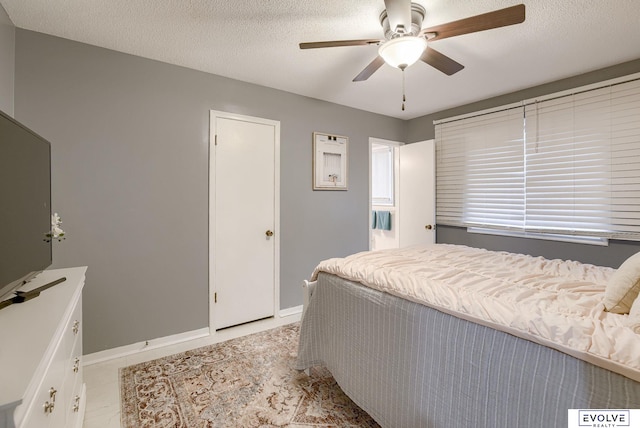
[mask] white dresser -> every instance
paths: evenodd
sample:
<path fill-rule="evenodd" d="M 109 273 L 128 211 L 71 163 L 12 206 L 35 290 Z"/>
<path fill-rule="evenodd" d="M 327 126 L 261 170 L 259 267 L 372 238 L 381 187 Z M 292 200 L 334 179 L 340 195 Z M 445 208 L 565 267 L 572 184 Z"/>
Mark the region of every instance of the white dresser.
<path fill-rule="evenodd" d="M 20 304 L 15 304 L 0 310 L 0 428 L 56 428 L 60 427 L 77 428 L 82 426 L 85 403 L 85 388 L 82 376 L 82 289 L 84 285 L 86 267 L 45 271 L 21 289 L 27 291 L 64 277 L 65 281 L 44 291 L 36 298 Z"/>

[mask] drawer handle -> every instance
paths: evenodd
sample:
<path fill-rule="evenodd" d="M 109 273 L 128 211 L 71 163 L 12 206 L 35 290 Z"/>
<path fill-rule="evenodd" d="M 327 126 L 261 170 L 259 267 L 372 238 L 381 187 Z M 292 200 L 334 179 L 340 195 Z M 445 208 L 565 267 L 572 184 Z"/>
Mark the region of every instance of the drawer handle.
<path fill-rule="evenodd" d="M 49 391 L 49 396 L 52 402 L 52 404 L 55 403 L 56 395 L 58 391 L 53 387 L 51 387 Z"/>
<path fill-rule="evenodd" d="M 77 356 L 74 360 L 73 368 L 73 372 L 76 373 L 78 373 L 79 370 L 79 366 L 80 360 Z"/>
<path fill-rule="evenodd" d="M 49 403 L 47 400 L 44 404 L 44 413 L 46 414 L 50 414 L 52 413 L 54 408 L 54 404 L 53 402 Z"/>
<path fill-rule="evenodd" d="M 80 407 L 80 396 L 76 395 L 74 398 L 74 403 L 72 408 L 73 412 L 78 412 Z"/>
<path fill-rule="evenodd" d="M 76 320 L 73 323 L 73 325 L 72 330 L 74 334 L 78 334 L 79 330 L 80 321 Z"/>

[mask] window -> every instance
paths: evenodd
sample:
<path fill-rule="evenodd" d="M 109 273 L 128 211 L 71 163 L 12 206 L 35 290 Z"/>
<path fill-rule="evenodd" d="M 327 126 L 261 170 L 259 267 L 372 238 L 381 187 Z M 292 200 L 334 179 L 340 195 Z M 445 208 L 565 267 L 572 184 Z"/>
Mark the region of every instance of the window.
<path fill-rule="evenodd" d="M 527 105 L 525 109 L 526 125 L 526 228 L 531 231 L 593 236 L 610 233 L 610 209 L 614 208 L 610 201 L 611 177 L 610 88 L 604 88 Z"/>
<path fill-rule="evenodd" d="M 437 179 L 437 220 L 439 224 L 561 235 L 567 235 L 640 240 L 640 78 L 612 83 L 606 86 L 561 94 L 504 107 L 499 110 L 436 123 Z"/>
<path fill-rule="evenodd" d="M 523 117 L 521 108 L 504 110 L 463 120 L 449 122 L 436 126 L 436 152 L 437 156 L 436 179 L 436 210 L 438 223 L 459 226 L 477 226 L 503 228 L 521 228 L 525 208 L 524 183 L 523 128 Z"/>
<path fill-rule="evenodd" d="M 371 155 L 372 181 L 372 205 L 394 205 L 394 146 L 372 143 Z"/>

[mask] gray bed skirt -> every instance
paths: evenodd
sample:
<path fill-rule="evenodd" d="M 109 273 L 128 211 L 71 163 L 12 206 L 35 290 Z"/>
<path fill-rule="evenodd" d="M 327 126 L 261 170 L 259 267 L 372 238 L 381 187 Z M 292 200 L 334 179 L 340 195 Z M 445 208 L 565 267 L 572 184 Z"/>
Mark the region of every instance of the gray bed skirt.
<path fill-rule="evenodd" d="M 640 383 L 555 350 L 518 337 L 458 318 L 428 307 L 399 298 L 326 273 L 320 273 L 318 282 L 302 320 L 297 366 L 301 370 L 317 365 L 326 366 L 345 393 L 383 427 L 394 428 L 445 427 L 568 427 L 568 409 L 627 409 L 640 408 Z"/>

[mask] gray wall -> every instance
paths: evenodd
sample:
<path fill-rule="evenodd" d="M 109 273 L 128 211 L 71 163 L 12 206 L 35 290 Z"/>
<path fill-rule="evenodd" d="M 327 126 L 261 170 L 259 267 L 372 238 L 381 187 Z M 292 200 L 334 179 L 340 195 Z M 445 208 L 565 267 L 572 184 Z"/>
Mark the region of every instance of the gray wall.
<path fill-rule="evenodd" d="M 639 71 L 640 60 L 404 122 L 304 97 L 20 29 L 10 26 L 0 30 L 0 66 L 12 70 L 15 54 L 15 75 L 3 73 L 0 83 L 1 108 L 14 109 L 16 118 L 52 142 L 53 209 L 61 214 L 69 239 L 54 245 L 54 267 L 89 265 L 84 296 L 85 352 L 89 353 L 150 339 L 202 328 L 208 326 L 208 112 L 212 109 L 281 121 L 281 308 L 297 306 L 302 302 L 300 283 L 320 260 L 368 249 L 368 136 L 411 142 L 434 138 L 433 120 L 477 110 Z M 439 227 L 438 241 L 573 259 L 613 266 L 639 248 L 632 243 L 615 242 L 608 248 L 467 234 L 464 229 Z M 349 192 L 312 192 L 311 187 L 311 135 L 314 130 L 350 136 Z"/>
<path fill-rule="evenodd" d="M 506 251 L 544 257 L 550 259 L 576 260 L 585 263 L 617 268 L 627 258 L 640 250 L 638 243 L 631 241 L 620 241 L 610 240 L 608 246 L 589 245 L 527 238 L 520 238 L 472 233 L 468 233 L 465 228 L 438 225 L 436 230 L 437 234 L 437 242 L 465 245 L 499 251 Z"/>
<path fill-rule="evenodd" d="M 0 109 L 13 117 L 14 111 L 14 88 L 15 66 L 15 27 L 1 4 L 0 7 Z"/>
<path fill-rule="evenodd" d="M 436 236 L 437 242 L 467 245 L 475 247 L 516 252 L 551 258 L 569 259 L 617 268 L 626 258 L 640 250 L 640 244 L 627 241 L 613 241 L 606 247 L 521 238 L 510 238 L 488 235 L 467 233 L 465 229 L 438 225 Z M 585 85 L 634 73 L 640 72 L 640 59 L 614 66 L 504 95 L 432 114 L 408 121 L 407 126 L 407 142 L 414 142 L 435 138 L 434 120 L 445 118 L 490 108 Z"/>
<path fill-rule="evenodd" d="M 281 121 L 281 309 L 302 304 L 301 284 L 320 260 L 368 249 L 368 137 L 405 141 L 405 125 L 403 121 L 171 65 L 20 29 L 16 30 L 15 117 L 52 142 L 53 209 L 61 215 L 68 239 L 54 244 L 54 267 L 89 265 L 84 295 L 84 352 L 89 353 L 208 326 L 208 149 L 209 109 L 214 109 Z M 311 187 L 312 131 L 330 132 L 350 137 L 348 192 L 312 192 Z"/>

